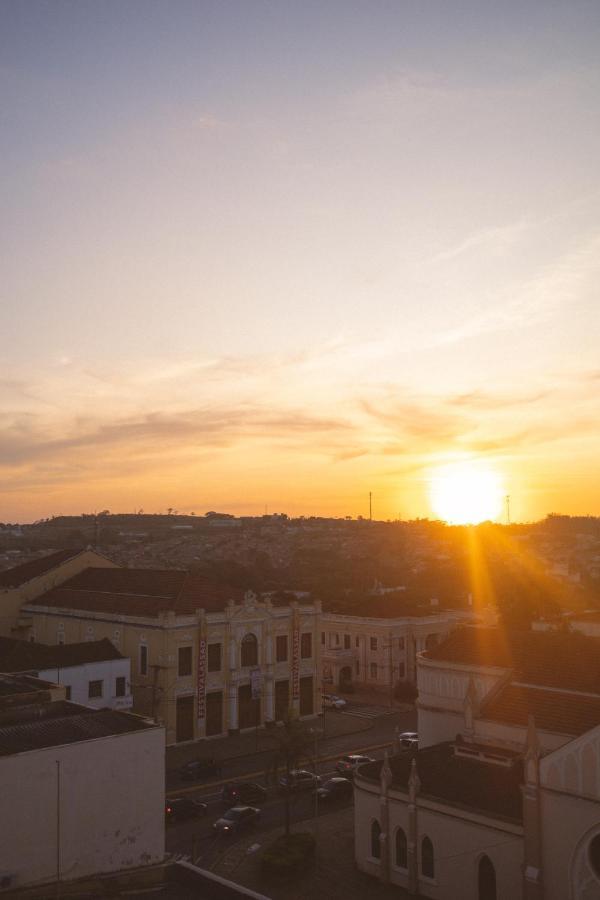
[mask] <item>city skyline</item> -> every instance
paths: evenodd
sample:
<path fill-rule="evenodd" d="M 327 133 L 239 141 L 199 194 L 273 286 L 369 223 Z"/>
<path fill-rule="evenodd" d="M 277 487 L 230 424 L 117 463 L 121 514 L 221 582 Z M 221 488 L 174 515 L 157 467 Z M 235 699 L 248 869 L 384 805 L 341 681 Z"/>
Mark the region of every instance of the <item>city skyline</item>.
<path fill-rule="evenodd" d="M 598 120 L 600 9 L 585 3 L 509 3 L 494 11 L 475 3 L 139 3 L 70 2 L 5 4 L 0 11 L 4 148 L 0 165 L 4 199 L 0 413 L 0 520 L 19 521 L 96 509 L 211 510 L 257 515 L 267 508 L 295 515 L 367 515 L 370 490 L 377 519 L 436 515 L 430 489 L 440 470 L 455 464 L 493 473 L 515 521 L 536 520 L 551 512 L 600 514 L 597 450 L 600 414 L 599 307 L 595 295 L 600 259 L 600 130 Z"/>

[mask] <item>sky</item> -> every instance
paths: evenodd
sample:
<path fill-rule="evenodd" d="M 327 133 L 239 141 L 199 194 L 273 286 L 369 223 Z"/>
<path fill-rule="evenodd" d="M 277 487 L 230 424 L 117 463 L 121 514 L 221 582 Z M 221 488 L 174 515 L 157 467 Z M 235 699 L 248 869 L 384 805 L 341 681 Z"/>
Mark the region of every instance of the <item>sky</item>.
<path fill-rule="evenodd" d="M 600 297 L 600 5 L 594 0 L 502 2 L 437 0 L 103 0 L 3 0 L 0 4 L 0 360 L 0 521 L 23 521 L 96 509 L 201 512 L 213 509 L 239 514 L 366 515 L 371 491 L 374 518 L 432 516 L 429 486 L 439 467 L 457 460 L 493 469 L 511 500 L 511 518 L 530 521 L 551 512 L 600 515 Z"/>

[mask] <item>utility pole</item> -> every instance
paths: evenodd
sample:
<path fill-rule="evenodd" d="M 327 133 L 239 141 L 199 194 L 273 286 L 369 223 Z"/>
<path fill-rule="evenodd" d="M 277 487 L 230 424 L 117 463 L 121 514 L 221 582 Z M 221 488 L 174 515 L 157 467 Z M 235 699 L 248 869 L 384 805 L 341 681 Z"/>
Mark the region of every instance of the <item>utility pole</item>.
<path fill-rule="evenodd" d="M 372 492 L 369 492 L 369 521 L 372 521 Z"/>
<path fill-rule="evenodd" d="M 509 525 L 511 524 L 510 519 L 510 495 L 506 495 L 505 499 L 506 507 L 506 524 Z"/>
<path fill-rule="evenodd" d="M 60 760 L 56 760 L 57 773 L 56 820 L 56 899 L 60 900 L 61 890 L 60 886 L 61 872 L 61 810 L 60 806 L 61 796 L 61 765 Z"/>

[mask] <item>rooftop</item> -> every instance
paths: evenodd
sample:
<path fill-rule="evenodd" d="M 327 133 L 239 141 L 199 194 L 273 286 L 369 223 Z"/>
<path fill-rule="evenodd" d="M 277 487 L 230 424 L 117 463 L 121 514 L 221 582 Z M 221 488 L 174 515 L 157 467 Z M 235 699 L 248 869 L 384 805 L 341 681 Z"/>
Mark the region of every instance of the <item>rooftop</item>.
<path fill-rule="evenodd" d="M 93 709 L 65 701 L 57 701 L 20 706 L 2 714 L 0 721 L 0 756 L 8 755 L 115 735 L 130 733 L 156 727 L 141 717 L 126 713 L 108 709 Z"/>
<path fill-rule="evenodd" d="M 67 549 L 58 551 L 0 572 L 0 588 L 10 588 L 17 587 L 29 581 L 46 573 L 57 566 L 79 554 L 83 550 L 79 549 Z"/>
<path fill-rule="evenodd" d="M 585 636 L 579 633 L 559 632 L 507 631 L 500 628 L 488 628 L 473 626 L 465 626 L 456 630 L 442 643 L 424 653 L 424 658 L 442 662 L 505 668 L 514 670 L 514 680 L 525 684 L 542 685 L 559 689 L 600 693 L 600 639 Z"/>
<path fill-rule="evenodd" d="M 49 645 L 0 636 L 0 672 L 19 672 L 67 667 L 124 658 L 107 637 L 101 640 L 70 644 Z"/>
<path fill-rule="evenodd" d="M 523 776 L 522 762 L 516 759 L 511 766 L 502 766 L 454 755 L 454 744 L 447 742 L 428 747 L 415 753 L 406 753 L 393 757 L 389 761 L 392 774 L 392 787 L 407 793 L 413 757 L 417 762 L 417 769 L 421 784 L 420 795 L 452 805 L 470 809 L 477 812 L 518 822 L 522 821 L 521 785 Z M 359 776 L 379 783 L 383 761 L 377 761 L 360 767 Z"/>
<path fill-rule="evenodd" d="M 171 611 L 179 615 L 189 615 L 201 608 L 208 612 L 222 610 L 230 599 L 240 603 L 244 594 L 243 589 L 214 584 L 202 576 L 180 570 L 99 568 L 91 567 L 37 598 L 30 606 L 63 608 L 133 616 L 157 617 L 162 613 Z"/>
<path fill-rule="evenodd" d="M 529 715 L 534 715 L 536 725 L 539 729 L 555 733 L 577 736 L 597 726 L 600 721 L 600 694 L 596 696 L 547 689 L 540 687 L 532 687 L 511 683 L 484 705 L 480 713 L 481 718 L 527 727 Z"/>
<path fill-rule="evenodd" d="M 11 702 L 13 698 L 24 695 L 38 695 L 57 687 L 54 683 L 48 682 L 29 675 L 8 675 L 0 674 L 0 706 L 4 708 L 4 701 Z"/>

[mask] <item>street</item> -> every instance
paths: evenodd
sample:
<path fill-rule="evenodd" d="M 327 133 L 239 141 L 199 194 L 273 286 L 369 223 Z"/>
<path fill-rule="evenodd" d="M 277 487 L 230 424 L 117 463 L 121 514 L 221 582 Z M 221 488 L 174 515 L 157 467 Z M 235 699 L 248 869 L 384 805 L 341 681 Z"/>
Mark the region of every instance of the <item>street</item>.
<path fill-rule="evenodd" d="M 182 782 L 174 770 L 168 773 L 168 795 L 172 797 L 188 795 L 207 804 L 207 811 L 203 817 L 170 824 L 166 832 L 166 846 L 169 853 L 191 859 L 203 868 L 210 868 L 217 864 L 222 854 L 240 838 L 255 833 L 259 844 L 261 833 L 283 825 L 285 802 L 276 785 L 265 783 L 265 772 L 269 764 L 269 753 L 265 751 L 223 761 L 223 777 L 198 785 Z M 372 716 L 372 726 L 358 733 L 327 737 L 319 742 L 317 772 L 321 777 L 322 783 L 335 774 L 335 763 L 344 753 L 363 752 L 375 758 L 381 758 L 385 747 L 391 743 L 396 725 L 403 731 L 415 730 L 416 714 L 414 710 L 403 712 L 384 710 L 381 714 Z M 221 799 L 222 784 L 236 780 L 256 781 L 268 788 L 268 800 L 261 805 L 261 819 L 236 836 L 214 835 L 213 823 L 224 813 L 226 808 Z M 292 822 L 314 818 L 319 805 L 318 815 L 351 805 L 351 801 L 317 802 L 313 792 L 304 792 L 292 796 Z"/>

